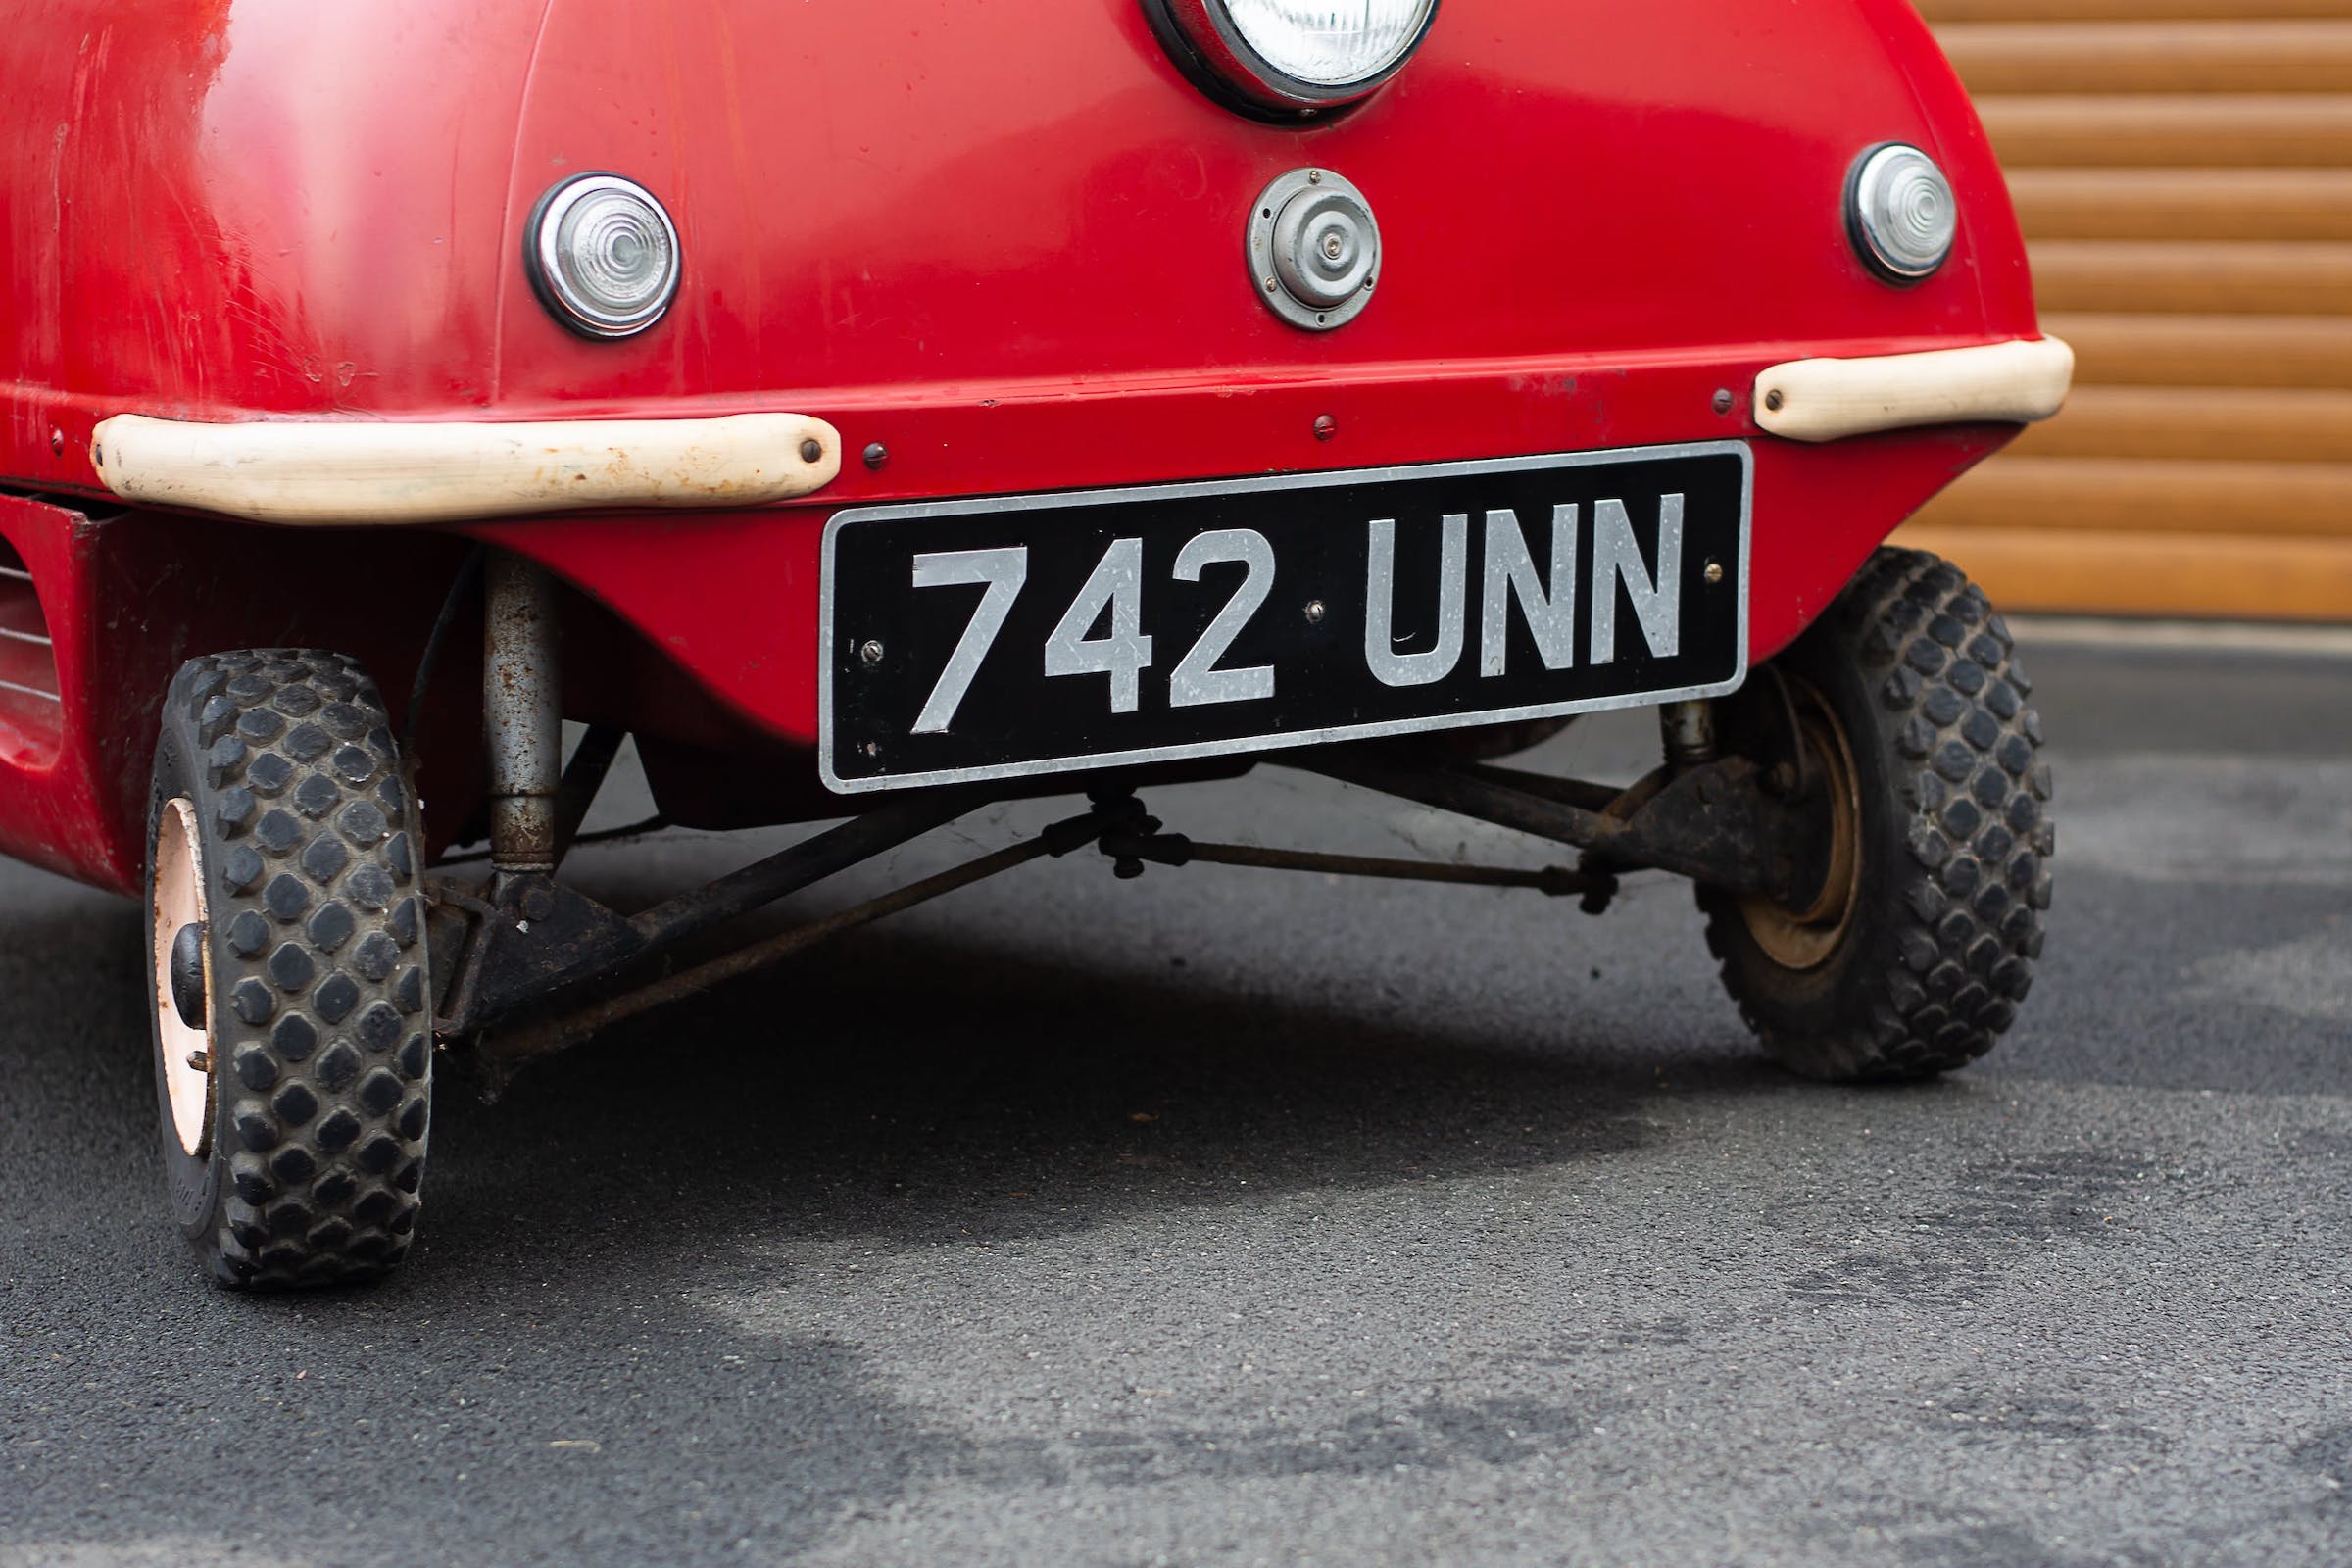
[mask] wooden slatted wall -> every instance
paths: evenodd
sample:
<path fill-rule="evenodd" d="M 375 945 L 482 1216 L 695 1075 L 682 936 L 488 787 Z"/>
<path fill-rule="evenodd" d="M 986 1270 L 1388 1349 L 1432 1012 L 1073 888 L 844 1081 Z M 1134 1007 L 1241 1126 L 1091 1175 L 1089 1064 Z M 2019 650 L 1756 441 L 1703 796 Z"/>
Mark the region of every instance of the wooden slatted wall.
<path fill-rule="evenodd" d="M 2045 327 L 2078 349 L 2077 386 L 2068 410 L 1933 502 L 1899 538 L 1952 556 L 2008 608 L 2159 614 L 2352 620 L 2352 0 L 1917 0 L 1972 91 L 2003 161 L 2029 242 Z"/>

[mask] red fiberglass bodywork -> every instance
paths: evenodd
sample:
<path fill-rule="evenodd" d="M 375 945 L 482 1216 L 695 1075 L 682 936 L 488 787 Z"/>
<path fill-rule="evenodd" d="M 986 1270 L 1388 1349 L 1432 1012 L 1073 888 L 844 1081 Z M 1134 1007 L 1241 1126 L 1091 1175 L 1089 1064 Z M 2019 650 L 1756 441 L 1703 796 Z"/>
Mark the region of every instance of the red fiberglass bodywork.
<path fill-rule="evenodd" d="M 549 564 L 600 629 L 568 674 L 571 709 L 702 748 L 808 746 L 815 731 L 818 542 L 844 505 L 1721 439 L 1753 442 L 1752 657 L 1787 644 L 1893 526 L 2013 428 L 1960 424 L 1802 446 L 1759 432 L 1746 402 L 1758 369 L 1795 357 L 1871 355 L 2035 336 L 2024 252 L 1991 153 L 1952 73 L 1904 0 L 1446 0 L 1421 54 L 1367 104 L 1320 122 L 1263 124 L 1213 104 L 1171 64 L 1136 0 L 40 0 L 0 28 L 0 206 L 9 257 L 0 529 L 30 578 L 0 622 L 51 632 L 50 704 L 0 690 L 0 849 L 121 888 L 135 881 L 154 706 L 179 658 L 221 648 L 310 641 L 362 654 L 398 696 L 463 543 L 446 531 L 277 529 L 120 507 L 88 452 L 95 421 L 127 411 L 176 419 L 518 420 L 791 411 L 831 421 L 852 461 L 816 495 L 754 510 L 592 515 L 459 526 Z M 540 308 L 521 266 L 520 224 L 551 181 L 590 168 L 624 172 L 668 204 L 685 257 L 678 302 L 658 329 L 623 343 L 575 338 Z M 1386 247 L 1378 299 L 1342 331 L 1300 332 L 1261 306 L 1241 262 L 1245 211 L 1271 177 L 1306 164 L 1339 170 L 1374 202 Z M 1951 263 L 1922 285 L 1892 288 L 1857 262 L 1841 221 L 1842 186 L 1858 151 L 1893 139 L 1929 150 L 1956 187 L 1962 229 Z"/>

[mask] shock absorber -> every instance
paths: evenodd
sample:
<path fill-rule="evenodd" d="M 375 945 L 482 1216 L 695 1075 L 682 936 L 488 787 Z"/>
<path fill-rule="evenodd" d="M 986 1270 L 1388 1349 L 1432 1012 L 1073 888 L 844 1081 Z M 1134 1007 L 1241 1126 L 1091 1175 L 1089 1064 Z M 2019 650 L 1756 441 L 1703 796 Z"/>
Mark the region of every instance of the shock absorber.
<path fill-rule="evenodd" d="M 1709 699 L 1693 699 L 1665 704 L 1660 709 L 1660 723 L 1665 756 L 1671 771 L 1678 774 L 1716 760 L 1719 752 L 1714 705 Z"/>
<path fill-rule="evenodd" d="M 523 874 L 553 872 L 557 857 L 557 808 L 562 766 L 562 676 L 560 635 L 554 580 L 541 566 L 504 551 L 493 553 L 487 564 L 484 666 L 484 718 L 490 781 L 491 864 L 500 881 Z"/>

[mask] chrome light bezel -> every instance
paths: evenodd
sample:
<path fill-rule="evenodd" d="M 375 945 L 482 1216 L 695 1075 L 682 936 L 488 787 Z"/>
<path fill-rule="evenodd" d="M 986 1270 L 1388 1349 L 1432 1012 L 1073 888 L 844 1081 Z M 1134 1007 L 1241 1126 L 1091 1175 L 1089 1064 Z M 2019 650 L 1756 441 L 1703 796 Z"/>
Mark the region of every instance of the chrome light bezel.
<path fill-rule="evenodd" d="M 1341 84 L 1310 83 L 1277 69 L 1250 45 L 1229 15 L 1222 0 L 1141 0 L 1148 21 L 1174 62 L 1205 94 L 1226 107 L 1256 118 L 1281 121 L 1314 117 L 1344 109 L 1366 99 L 1398 74 L 1417 55 L 1437 18 L 1443 0 L 1430 0 L 1417 29 L 1387 66 L 1370 75 Z"/>
<path fill-rule="evenodd" d="M 1855 253 L 1881 280 L 1899 286 L 1909 286 L 1924 281 L 1940 270 L 1956 247 L 1959 235 L 1958 195 L 1938 163 L 1927 151 L 1908 143 L 1887 140 L 1866 148 L 1856 157 L 1848 172 L 1842 204 L 1845 228 Z M 1894 254 L 1872 220 L 1871 191 L 1891 164 L 1904 159 L 1916 159 L 1925 164 L 1942 187 L 1952 214 L 1952 230 L 1936 256 L 1924 262 Z"/>
<path fill-rule="evenodd" d="M 550 187 L 534 205 L 524 235 L 525 267 L 535 293 L 557 322 L 582 336 L 606 341 L 634 337 L 653 327 L 663 317 L 676 296 L 682 272 L 682 246 L 675 226 L 663 204 L 649 189 L 621 175 L 600 170 L 570 175 Z M 667 242 L 668 260 L 660 290 L 647 304 L 627 313 L 613 312 L 582 294 L 566 275 L 560 244 L 564 218 L 581 200 L 605 192 L 617 192 L 641 202 L 656 219 Z"/>

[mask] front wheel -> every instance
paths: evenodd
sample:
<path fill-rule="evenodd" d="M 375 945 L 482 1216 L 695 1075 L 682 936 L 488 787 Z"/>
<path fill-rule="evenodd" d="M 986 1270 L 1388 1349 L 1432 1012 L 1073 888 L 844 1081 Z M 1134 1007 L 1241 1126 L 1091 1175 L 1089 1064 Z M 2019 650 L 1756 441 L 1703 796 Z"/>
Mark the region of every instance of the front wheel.
<path fill-rule="evenodd" d="M 1780 781 L 1814 817 L 1820 854 L 1789 900 L 1699 890 L 1709 944 L 1742 1015 L 1776 1060 L 1807 1076 L 1836 1080 L 1917 1079 L 1964 1065 L 1988 1051 L 2013 1020 L 2042 948 L 2041 915 L 2051 901 L 2050 769 L 2037 758 L 2043 735 L 2009 631 L 1979 590 L 1948 564 L 1921 552 L 1882 548 L 1833 606 L 1796 643 L 1757 671 L 1722 715 L 1726 747 L 1777 768 Z"/>
<path fill-rule="evenodd" d="M 415 1227 L 426 1146 L 432 1053 L 429 983 L 416 872 L 420 834 L 383 705 L 372 683 L 349 657 L 303 650 L 256 650 L 190 660 L 173 678 L 164 706 L 149 807 L 149 991 L 164 1157 L 174 1215 L 218 1280 L 238 1288 L 315 1285 L 371 1277 L 402 1258 Z"/>

